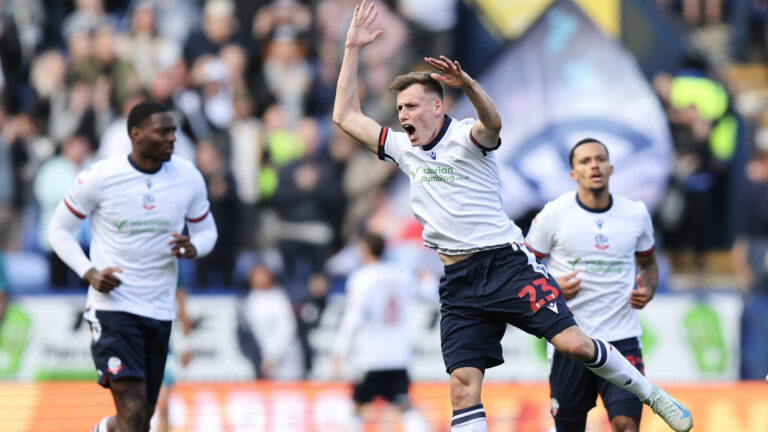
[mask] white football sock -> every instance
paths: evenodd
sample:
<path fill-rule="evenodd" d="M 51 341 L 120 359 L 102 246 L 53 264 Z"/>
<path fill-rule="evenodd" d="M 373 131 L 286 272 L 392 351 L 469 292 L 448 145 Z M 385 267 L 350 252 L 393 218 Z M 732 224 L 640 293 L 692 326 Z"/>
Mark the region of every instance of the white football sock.
<path fill-rule="evenodd" d="M 482 404 L 471 407 L 453 411 L 453 415 L 451 423 L 451 432 L 487 432 L 486 415 Z"/>
<path fill-rule="evenodd" d="M 614 347 L 610 343 L 597 339 L 592 339 L 595 346 L 595 355 L 592 360 L 584 363 L 586 367 L 599 376 L 616 385 L 638 396 L 642 402 L 647 400 L 651 392 L 653 385 Z"/>

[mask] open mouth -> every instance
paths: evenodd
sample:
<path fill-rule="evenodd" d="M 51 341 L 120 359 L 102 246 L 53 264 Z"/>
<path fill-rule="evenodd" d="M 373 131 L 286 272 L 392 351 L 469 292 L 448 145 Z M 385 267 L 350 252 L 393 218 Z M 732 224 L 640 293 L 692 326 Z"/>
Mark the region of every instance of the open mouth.
<path fill-rule="evenodd" d="M 403 127 L 409 138 L 409 139 L 413 140 L 415 138 L 415 134 L 416 130 L 414 126 L 409 124 L 404 124 Z"/>

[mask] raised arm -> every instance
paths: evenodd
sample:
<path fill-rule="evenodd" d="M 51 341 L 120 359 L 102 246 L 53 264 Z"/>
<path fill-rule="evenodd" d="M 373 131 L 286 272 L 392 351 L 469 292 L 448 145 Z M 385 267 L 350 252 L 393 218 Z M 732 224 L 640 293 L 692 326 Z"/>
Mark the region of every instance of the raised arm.
<path fill-rule="evenodd" d="M 471 130 L 472 136 L 481 146 L 488 148 L 497 148 L 500 130 L 502 126 L 501 118 L 492 101 L 480 86 L 478 82 L 469 76 L 461 67 L 458 61 L 451 60 L 444 56 L 440 56 L 440 59 L 430 58 L 425 58 L 426 62 L 443 74 L 432 73 L 431 77 L 446 85 L 462 89 L 473 105 L 478 116 L 478 120 Z"/>
<path fill-rule="evenodd" d="M 344 55 L 337 84 L 336 94 L 332 118 L 334 123 L 346 133 L 363 144 L 369 150 L 374 153 L 378 152 L 378 137 L 382 127 L 376 121 L 364 115 L 361 110 L 358 88 L 358 66 L 360 50 L 382 34 L 382 30 L 372 30 L 371 27 L 378 14 L 373 3 L 367 5 L 365 0 L 361 4 L 356 6 L 354 12 L 346 38 Z"/>

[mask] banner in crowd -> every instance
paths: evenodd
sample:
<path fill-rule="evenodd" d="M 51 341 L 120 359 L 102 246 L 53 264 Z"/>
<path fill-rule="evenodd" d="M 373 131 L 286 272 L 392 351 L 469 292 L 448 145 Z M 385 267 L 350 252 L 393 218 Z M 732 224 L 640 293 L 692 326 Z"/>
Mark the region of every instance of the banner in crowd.
<path fill-rule="evenodd" d="M 244 383 L 178 384 L 172 388 L 169 405 L 171 431 L 180 432 L 338 432 L 350 430 L 352 412 L 351 389 L 348 384 L 299 382 L 295 383 Z M 31 384 L 0 384 L 0 423 L 4 432 L 79 432 L 89 430 L 105 415 L 115 411 L 109 392 L 94 383 L 59 382 Z M 665 385 L 667 389 L 692 410 L 696 432 L 751 431 L 768 431 L 768 384 L 761 381 L 727 384 Z M 548 386 L 544 383 L 521 384 L 490 382 L 483 387 L 483 400 L 487 415 L 488 429 L 497 432 L 546 432 L 552 427 Z M 411 399 L 417 413 L 419 431 L 448 431 L 452 414 L 449 398 L 449 387 L 446 381 L 437 383 L 416 382 L 411 386 Z M 376 403 L 370 417 L 371 425 L 364 430 L 371 432 L 402 430 L 397 423 L 397 418 L 381 404 Z M 611 432 L 602 403 L 589 413 L 586 430 L 593 432 Z M 666 432 L 670 428 L 645 406 L 642 421 L 642 432 Z"/>
<path fill-rule="evenodd" d="M 518 217 L 567 191 L 575 190 L 575 184 L 569 177 L 569 149 L 584 137 L 595 137 L 607 145 L 615 172 L 610 183 L 613 192 L 644 201 L 652 212 L 661 201 L 665 190 L 672 157 L 672 145 L 664 111 L 635 60 L 619 43 L 607 37 L 571 2 L 558 2 L 546 11 L 527 33 L 499 55 L 477 79 L 498 107 L 503 123 L 501 134 L 502 144 L 496 153 L 504 185 L 503 194 L 505 208 L 511 217 Z M 463 94 L 451 112 L 457 118 L 476 117 L 475 109 Z"/>
<path fill-rule="evenodd" d="M 647 375 L 655 380 L 692 382 L 738 380 L 740 331 L 739 326 L 743 304 L 741 297 L 735 294 L 659 295 L 640 313 L 644 331 L 642 340 Z M 83 296 L 18 297 L 0 329 L 0 379 L 35 380 L 66 379 L 96 379 L 90 353 L 90 334 L 87 322 L 82 320 Z M 241 348 L 238 336 L 237 318 L 239 298 L 232 296 L 188 296 L 187 309 L 196 327 L 183 344 L 193 355 L 188 367 L 180 368 L 177 357 L 173 359 L 175 378 L 182 381 L 240 381 L 254 378 L 254 366 Z M 414 380 L 442 381 L 446 376 L 440 349 L 439 322 L 439 304 L 430 302 L 416 302 L 410 309 L 413 352 L 410 373 Z M 487 371 L 486 380 L 531 381 L 546 381 L 548 370 L 545 342 L 510 326 L 502 341 L 505 364 Z M 318 326 L 309 333 L 309 342 L 314 351 L 314 362 L 308 378 L 320 381 L 331 379 L 331 350 L 343 309 L 343 298 L 331 297 Z M 181 347 L 178 326 L 174 326 L 172 346 Z M 352 377 L 356 371 L 346 370 L 346 378 Z"/>

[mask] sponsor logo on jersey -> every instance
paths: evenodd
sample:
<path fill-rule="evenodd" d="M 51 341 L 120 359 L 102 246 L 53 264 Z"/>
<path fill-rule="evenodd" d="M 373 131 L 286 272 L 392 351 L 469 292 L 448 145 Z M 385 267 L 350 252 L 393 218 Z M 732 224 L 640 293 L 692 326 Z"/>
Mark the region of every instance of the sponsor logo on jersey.
<path fill-rule="evenodd" d="M 605 222 L 601 219 L 597 219 L 595 222 L 599 229 L 601 229 L 604 223 Z"/>
<path fill-rule="evenodd" d="M 113 375 L 115 375 L 121 371 L 123 367 L 122 364 L 121 360 L 117 357 L 113 356 L 108 359 L 107 367 L 108 365 L 108 372 L 112 374 Z"/>
<path fill-rule="evenodd" d="M 574 269 L 581 259 L 581 257 L 578 257 L 571 260 L 565 260 L 571 265 L 572 269 Z"/>
<path fill-rule="evenodd" d="M 594 240 L 595 242 L 594 246 L 598 249 L 601 250 L 605 250 L 609 248 L 610 246 L 608 243 L 608 237 L 601 233 L 596 235 Z"/>
<path fill-rule="evenodd" d="M 455 173 L 453 167 L 443 167 L 431 168 L 427 166 L 420 166 L 422 167 L 417 167 L 415 171 L 409 171 L 412 177 L 412 181 L 418 181 L 421 183 L 439 182 L 452 183 L 459 181 L 466 180 L 470 178 L 469 176 L 460 175 Z"/>
<path fill-rule="evenodd" d="M 155 199 L 153 195 L 152 195 L 148 193 L 143 196 L 142 201 L 142 207 L 147 210 L 152 210 L 156 207 L 155 203 Z"/>
<path fill-rule="evenodd" d="M 429 155 L 432 158 L 430 159 L 436 160 L 436 153 L 434 150 L 430 152 Z"/>
<path fill-rule="evenodd" d="M 581 260 L 582 267 L 582 271 L 586 273 L 595 273 L 599 274 L 614 273 L 622 273 L 626 270 L 623 261 L 619 260 L 590 259 L 589 259 Z"/>
<path fill-rule="evenodd" d="M 112 222 L 117 229 L 119 233 L 125 225 L 127 221 L 128 220 L 123 220 L 119 222 Z"/>

